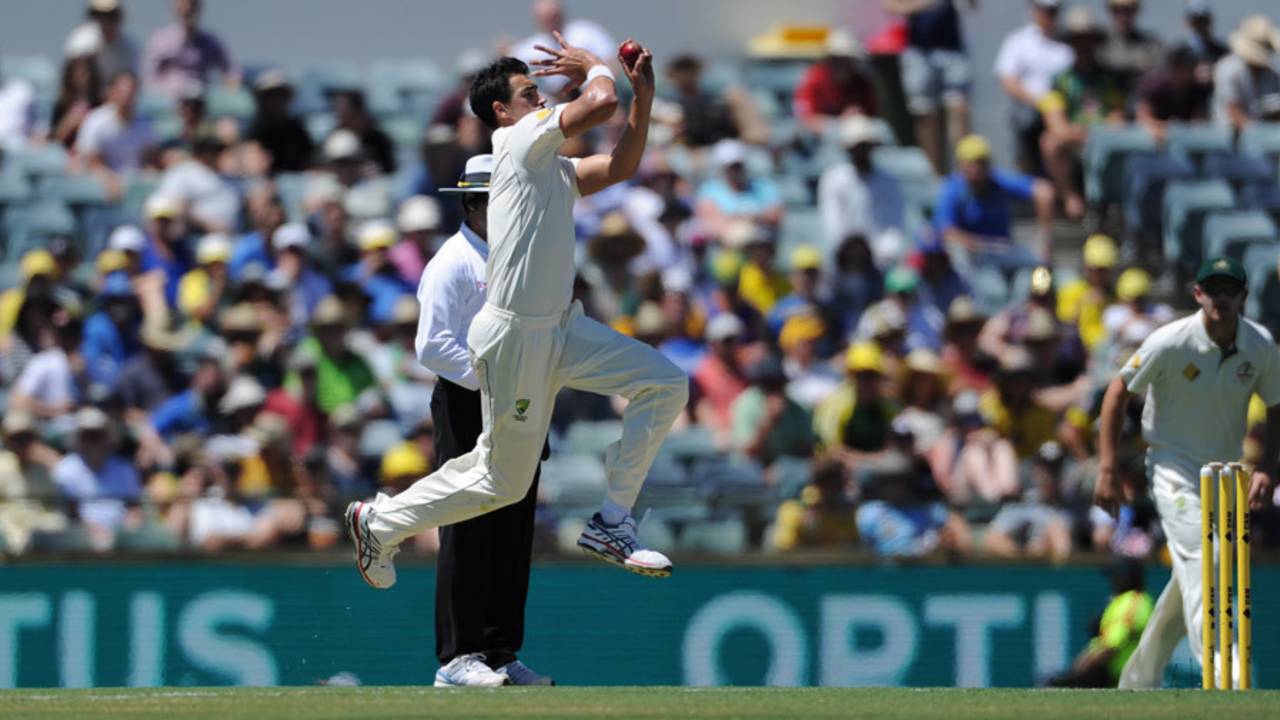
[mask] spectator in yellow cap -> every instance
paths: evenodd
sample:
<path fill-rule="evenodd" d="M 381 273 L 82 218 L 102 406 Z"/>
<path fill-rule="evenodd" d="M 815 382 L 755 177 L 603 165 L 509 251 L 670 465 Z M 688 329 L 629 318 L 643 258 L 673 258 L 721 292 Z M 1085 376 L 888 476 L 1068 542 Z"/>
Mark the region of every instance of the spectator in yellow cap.
<path fill-rule="evenodd" d="M 431 472 L 431 462 L 417 444 L 406 440 L 394 445 L 384 453 L 380 467 L 380 476 L 383 492 L 399 492 Z M 417 550 L 424 552 L 435 552 L 439 548 L 438 528 L 433 528 L 411 539 Z"/>
<path fill-rule="evenodd" d="M 1118 252 L 1114 241 L 1106 234 L 1094 234 L 1086 240 L 1083 250 L 1082 276 L 1065 284 L 1058 293 L 1057 314 L 1061 321 L 1076 325 L 1081 339 L 1087 349 L 1091 351 L 1105 338 L 1106 333 L 1102 320 L 1103 311 L 1113 302 L 1115 295 L 1113 272 L 1118 259 Z"/>
<path fill-rule="evenodd" d="M 801 245 L 792 251 L 789 258 L 789 277 L 791 292 L 777 301 L 766 317 L 771 332 L 776 336 L 789 318 L 802 313 L 816 313 L 821 317 L 826 317 L 829 305 L 819 295 L 822 279 L 822 271 L 824 260 L 821 251 L 811 245 Z"/>
<path fill-rule="evenodd" d="M 1036 266 L 1050 251 L 1051 230 L 1054 196 L 1053 187 L 1048 182 L 1015 172 L 992 168 L 991 146 L 981 135 L 968 135 L 956 145 L 957 170 L 944 180 L 939 191 L 933 223 L 952 249 L 963 253 L 972 267 L 987 265 L 1007 271 Z M 1034 207 L 1038 225 L 1038 236 L 1032 249 L 1013 238 L 1012 206 L 1015 201 L 1031 203 Z"/>
<path fill-rule="evenodd" d="M 1120 342 L 1125 337 L 1143 337 L 1148 332 L 1174 319 L 1174 312 L 1168 304 L 1151 301 L 1152 278 L 1146 270 L 1139 268 L 1131 268 L 1122 272 L 1116 283 L 1116 302 L 1104 311 L 1102 321 L 1107 339 Z"/>
<path fill-rule="evenodd" d="M 203 324 L 222 303 L 228 287 L 228 265 L 232 250 L 232 243 L 229 236 L 219 233 L 203 236 L 197 245 L 196 260 L 198 267 L 186 273 L 179 282 L 178 297 L 178 308 L 183 315 Z"/>
<path fill-rule="evenodd" d="M 811 410 L 834 391 L 842 379 L 836 369 L 818 357 L 819 344 L 826 335 L 826 325 L 819 316 L 810 311 L 793 315 L 783 324 L 779 337 L 779 345 L 783 353 L 783 368 L 789 380 L 788 394 L 802 406 Z"/>
<path fill-rule="evenodd" d="M 825 400 L 815 410 L 815 431 L 822 444 L 827 450 L 851 467 L 874 456 L 886 448 L 891 420 L 898 414 L 897 404 L 883 392 L 886 365 L 880 347 L 872 342 L 859 342 L 850 347 L 845 356 L 847 379 Z"/>
<path fill-rule="evenodd" d="M 7 336 L 14 328 L 20 311 L 28 295 L 45 296 L 53 286 L 57 278 L 58 268 L 54 256 L 46 249 L 35 249 L 25 253 L 20 262 L 20 269 L 23 285 L 2 291 L 0 295 L 0 336 Z"/>
<path fill-rule="evenodd" d="M 369 221 L 362 226 L 357 237 L 357 243 L 360 253 L 360 260 L 347 268 L 343 275 L 346 281 L 358 283 L 370 300 L 369 314 L 372 318 L 391 316 L 393 307 L 399 298 L 414 291 L 415 287 L 405 281 L 390 260 L 389 251 L 398 240 L 398 234 L 394 226 L 384 221 Z"/>

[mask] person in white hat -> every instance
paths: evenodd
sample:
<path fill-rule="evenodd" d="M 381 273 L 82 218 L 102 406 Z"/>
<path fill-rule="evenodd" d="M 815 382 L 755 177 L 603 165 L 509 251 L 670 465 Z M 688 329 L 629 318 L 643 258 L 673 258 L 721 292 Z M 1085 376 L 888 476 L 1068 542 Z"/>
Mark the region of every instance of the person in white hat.
<path fill-rule="evenodd" d="M 121 72 L 137 73 L 138 67 L 138 54 L 136 42 L 123 31 L 125 15 L 121 0 L 88 0 L 86 8 L 87 20 L 74 28 L 67 38 L 68 57 L 72 56 L 70 49 L 76 36 L 89 32 L 94 34 L 97 46 L 92 52 L 100 79 L 108 80 Z"/>
<path fill-rule="evenodd" d="M 365 582 L 378 589 L 395 583 L 394 555 L 402 541 L 426 529 L 459 522 L 520 501 L 528 492 L 550 424 L 556 394 L 564 387 L 627 398 L 621 438 L 606 454 L 608 495 L 577 541 L 586 553 L 637 574 L 662 578 L 671 574 L 671 561 L 642 543 L 631 511 L 665 435 L 688 402 L 688 376 L 655 349 L 587 317 L 573 297 L 576 246 L 572 212 L 574 200 L 634 177 L 643 155 L 655 89 L 651 54 L 642 48 L 633 63 L 623 63 L 634 97 L 614 152 L 570 160 L 555 153 L 563 143 L 609 121 L 618 108 L 618 90 L 611 70 L 596 56 L 555 35 L 559 48 L 548 48 L 536 76 L 566 76 L 574 86 L 586 84 L 576 100 L 551 107 L 540 94 L 526 64 L 514 58 L 500 58 L 478 74 L 471 90 L 472 111 L 493 129 L 494 167 L 487 220 L 490 255 L 486 268 L 486 301 L 469 328 L 467 341 L 487 412 L 475 450 L 452 460 L 396 496 L 351 504 L 346 514 L 347 529 L 355 542 L 357 568 Z"/>
<path fill-rule="evenodd" d="M 270 274 L 285 290 L 285 304 L 293 326 L 302 329 L 321 300 L 333 293 L 333 285 L 327 276 L 317 268 L 312 256 L 314 242 L 305 222 L 286 223 L 276 229 L 272 237 L 276 265 Z"/>
<path fill-rule="evenodd" d="M 892 228 L 903 229 L 905 220 L 905 203 L 900 183 L 896 178 L 877 169 L 873 161 L 874 150 L 885 142 L 880 125 L 863 116 L 854 116 L 840 120 L 839 139 L 847 154 L 847 161 L 832 165 L 822 172 L 818 184 L 817 203 L 828 247 L 837 247 L 850 235 L 862 235 L 874 244 L 882 233 Z"/>
<path fill-rule="evenodd" d="M 189 249 L 184 241 L 187 231 L 185 203 L 177 196 L 156 192 L 149 196 L 144 204 L 143 213 L 146 223 L 147 243 L 141 252 L 141 262 L 140 269 L 142 273 L 159 273 L 163 275 L 166 301 L 169 307 L 176 306 L 177 290 L 181 278 L 193 265 Z"/>
<path fill-rule="evenodd" d="M 1012 101 L 1011 121 L 1019 141 L 1019 160 L 1025 166 L 1033 166 L 1040 155 L 1039 143 L 1042 126 L 1037 106 L 1042 97 L 1050 91 L 1054 77 L 1071 66 L 1075 55 L 1070 47 L 1057 39 L 1055 27 L 1062 4 L 1061 0 L 1029 0 L 1031 19 L 1029 23 L 1006 36 L 1001 43 L 994 65 L 995 73 L 1003 89 Z"/>
<path fill-rule="evenodd" d="M 438 201 L 431 197 L 422 195 L 414 195 L 403 201 L 398 211 L 396 224 L 400 234 L 400 241 L 389 251 L 389 258 L 402 277 L 411 282 L 417 282 L 434 252 L 434 243 L 441 226 L 442 214 Z"/>
<path fill-rule="evenodd" d="M 781 222 L 784 208 L 778 188 L 769 178 L 753 176 L 747 166 L 749 155 L 748 147 L 739 140 L 725 139 L 713 146 L 709 155 L 711 173 L 698 189 L 695 211 L 698 218 L 711 233 L 718 235 L 726 231 L 735 221 L 744 220 L 774 228 Z"/>
<path fill-rule="evenodd" d="M 113 547 L 116 532 L 124 525 L 128 516 L 138 511 L 129 509 L 127 503 L 139 499 L 141 487 L 137 472 L 130 460 L 116 453 L 116 444 L 107 414 L 95 407 L 87 406 L 75 413 L 75 451 L 65 456 L 54 468 L 52 474 L 64 497 L 77 502 L 79 518 L 89 532 L 91 546 L 99 552 Z"/>
<path fill-rule="evenodd" d="M 1216 64 L 1213 80 L 1212 118 L 1215 122 L 1229 124 L 1239 130 L 1253 122 L 1280 118 L 1280 75 L 1274 66 L 1280 48 L 1280 31 L 1266 15 L 1254 15 L 1246 18 L 1229 38 L 1231 53 Z"/>
<path fill-rule="evenodd" d="M 550 684 L 548 679 L 527 668 L 515 657 L 523 644 L 524 608 L 527 594 L 539 471 L 535 468 L 533 481 L 523 500 L 499 510 L 439 529 L 435 611 L 436 653 L 441 665 L 436 677 L 437 686 L 500 686 L 509 678 L 514 684 Z M 473 449 L 483 428 L 480 380 L 471 362 L 466 340 L 471 323 L 486 299 L 487 219 L 489 184 L 493 167 L 492 154 L 470 157 L 456 185 L 440 191 L 461 197 L 465 219 L 458 232 L 447 239 L 422 273 L 417 293 L 419 313 L 415 345 L 420 363 L 438 376 L 431 402 L 436 468 Z"/>
<path fill-rule="evenodd" d="M 878 106 L 871 78 L 859 60 L 865 54 L 860 45 L 847 31 L 838 28 L 830 31 L 826 39 L 823 58 L 811 66 L 800 79 L 793 96 L 793 111 L 797 119 L 811 131 L 820 134 L 841 117 L 852 115 L 878 116 Z"/>

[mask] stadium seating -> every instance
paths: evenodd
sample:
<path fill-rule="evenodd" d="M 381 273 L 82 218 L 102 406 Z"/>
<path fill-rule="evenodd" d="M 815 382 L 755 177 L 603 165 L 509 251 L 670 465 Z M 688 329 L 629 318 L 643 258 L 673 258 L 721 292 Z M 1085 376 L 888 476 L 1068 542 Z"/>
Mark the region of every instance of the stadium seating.
<path fill-rule="evenodd" d="M 1277 274 L 1277 266 L 1280 261 L 1280 238 L 1270 243 L 1257 243 L 1249 244 L 1244 251 L 1242 263 L 1247 269 L 1249 281 L 1249 290 L 1246 302 L 1246 315 L 1253 318 L 1259 317 L 1264 285 Z"/>
<path fill-rule="evenodd" d="M 1228 154 L 1232 152 L 1233 139 L 1230 129 L 1224 126 L 1205 124 L 1185 124 L 1173 123 L 1168 126 L 1167 143 L 1169 154 L 1186 158 L 1200 165 L 1205 157 L 1213 155 Z"/>
<path fill-rule="evenodd" d="M 1253 123 L 1242 131 L 1239 141 L 1239 148 L 1241 153 L 1255 157 L 1268 159 L 1274 162 L 1280 157 L 1280 123 L 1273 122 L 1271 123 Z"/>
<path fill-rule="evenodd" d="M 1167 186 L 1164 197 L 1164 257 L 1185 272 L 1192 273 L 1201 258 L 1204 216 L 1215 210 L 1229 210 L 1235 207 L 1235 197 L 1230 185 L 1220 180 L 1201 180 L 1197 181 L 1175 181 Z"/>
<path fill-rule="evenodd" d="M 1083 154 L 1085 169 L 1085 186 L 1086 198 L 1092 203 L 1110 203 L 1123 201 L 1123 173 L 1126 156 L 1140 153 L 1153 154 L 1157 151 L 1155 141 L 1145 129 L 1134 126 L 1117 127 L 1100 126 L 1091 129 Z"/>
<path fill-rule="evenodd" d="M 1270 244 L 1280 241 L 1277 237 L 1277 227 L 1268 214 L 1260 210 L 1233 210 L 1212 212 L 1204 221 L 1204 240 L 1205 246 L 1204 257 L 1227 255 L 1243 260 L 1247 246 L 1254 244 Z"/>
<path fill-rule="evenodd" d="M 1195 169 L 1189 160 L 1180 157 L 1141 154 L 1128 157 L 1125 165 L 1126 187 L 1124 200 L 1126 223 L 1131 232 L 1139 232 L 1160 238 L 1161 230 L 1163 193 L 1167 183 L 1174 180 L 1187 180 L 1195 177 Z"/>

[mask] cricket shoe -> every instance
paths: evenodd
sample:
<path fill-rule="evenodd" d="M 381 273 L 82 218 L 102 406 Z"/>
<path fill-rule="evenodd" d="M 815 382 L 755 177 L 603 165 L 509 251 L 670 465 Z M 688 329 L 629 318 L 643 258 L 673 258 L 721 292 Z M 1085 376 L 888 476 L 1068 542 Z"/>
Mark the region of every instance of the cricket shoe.
<path fill-rule="evenodd" d="M 543 675 L 533 670 L 519 660 L 515 660 L 498 668 L 497 672 L 506 676 L 509 680 L 509 684 L 519 686 L 554 686 L 555 682 L 551 677 Z"/>
<path fill-rule="evenodd" d="M 499 687 L 508 684 L 509 680 L 506 674 L 492 670 L 484 661 L 484 657 L 480 652 L 457 656 L 445 665 L 439 668 L 435 676 L 434 687 Z"/>
<path fill-rule="evenodd" d="M 636 520 L 629 514 L 617 525 L 606 525 L 598 512 L 592 516 L 576 544 L 588 554 L 637 574 L 650 577 L 669 577 L 672 572 L 672 565 L 669 559 L 661 553 L 647 548 L 639 539 Z"/>
<path fill-rule="evenodd" d="M 399 547 L 385 549 L 370 528 L 369 524 L 376 512 L 370 503 L 357 501 L 349 504 L 345 512 L 345 522 L 348 535 L 354 546 L 354 557 L 357 568 L 364 580 L 371 586 L 377 589 L 388 589 L 396 583 L 396 573 L 393 563 L 393 559 Z"/>

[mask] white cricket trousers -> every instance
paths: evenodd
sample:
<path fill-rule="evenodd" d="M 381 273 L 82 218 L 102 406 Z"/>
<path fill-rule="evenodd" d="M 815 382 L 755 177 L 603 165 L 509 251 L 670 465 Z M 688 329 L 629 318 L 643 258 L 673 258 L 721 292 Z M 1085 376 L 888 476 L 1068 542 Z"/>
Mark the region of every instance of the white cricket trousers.
<path fill-rule="evenodd" d="M 474 450 L 450 461 L 394 497 L 380 496 L 373 506 L 376 511 L 369 526 L 380 541 L 394 545 L 428 528 L 457 523 L 519 501 L 528 492 L 548 430 L 556 395 L 564 387 L 605 395 L 620 395 L 628 399 L 621 438 L 606 450 L 608 500 L 623 508 L 633 507 L 650 467 L 670 427 L 688 401 L 688 377 L 657 350 L 585 316 L 576 300 L 565 312 L 552 316 L 523 316 L 485 304 L 472 323 L 467 336 L 482 392 L 483 428 Z"/>
<path fill-rule="evenodd" d="M 1137 647 L 1122 670 L 1118 685 L 1123 689 L 1161 688 L 1166 665 L 1185 634 L 1196 662 L 1203 662 L 1202 633 L 1201 540 L 1199 477 L 1200 463 L 1159 452 L 1148 460 L 1148 475 L 1172 562 L 1171 578 L 1160 595 Z M 1238 663 L 1233 662 L 1233 674 L 1238 675 Z"/>

